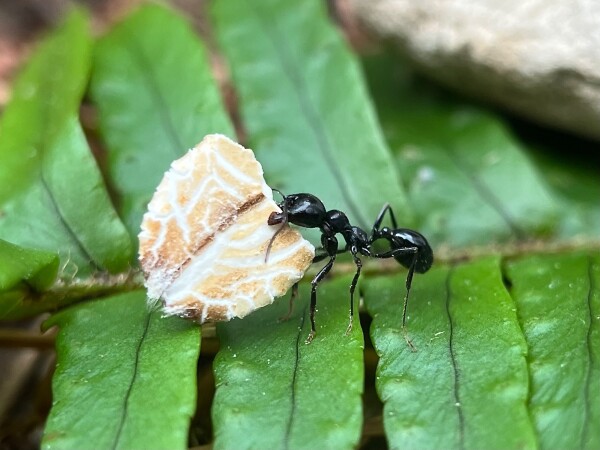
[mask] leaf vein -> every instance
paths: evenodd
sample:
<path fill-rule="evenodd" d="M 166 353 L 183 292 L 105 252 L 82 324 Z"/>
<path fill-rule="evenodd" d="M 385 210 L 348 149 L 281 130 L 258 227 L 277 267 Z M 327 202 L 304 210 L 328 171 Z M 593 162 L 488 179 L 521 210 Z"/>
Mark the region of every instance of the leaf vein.
<path fill-rule="evenodd" d="M 513 292 L 513 286 L 511 277 L 507 265 L 507 260 L 503 259 L 501 263 L 501 272 L 503 284 L 507 292 L 510 297 L 515 310 L 516 320 L 518 326 L 526 346 L 526 351 L 525 358 L 527 370 L 527 392 L 525 400 L 525 407 L 531 424 L 535 424 L 534 413 L 531 407 L 532 403 L 533 391 L 532 387 L 534 383 L 533 380 L 533 374 L 531 369 L 532 365 L 532 359 L 530 353 L 530 348 L 525 329 L 525 320 L 521 309 L 516 297 Z M 536 441 L 539 441 L 539 435 L 535 430 L 534 432 Z"/>
<path fill-rule="evenodd" d="M 446 312 L 449 324 L 449 352 L 451 360 L 454 378 L 453 392 L 457 414 L 458 414 L 459 438 L 459 447 L 461 450 L 465 448 L 464 436 L 465 432 L 465 422 L 460 399 L 460 373 L 458 366 L 454 349 L 454 328 L 452 318 L 450 311 L 451 291 L 451 280 L 453 273 L 453 267 L 451 267 L 446 278 Z"/>
<path fill-rule="evenodd" d="M 139 66 L 142 77 L 146 82 L 148 89 L 148 93 L 157 105 L 155 109 L 161 119 L 159 123 L 162 123 L 166 133 L 172 145 L 171 148 L 175 156 L 179 157 L 185 149 L 183 144 L 177 132 L 172 119 L 169 113 L 169 109 L 167 103 L 164 98 L 158 85 L 153 69 L 153 65 L 149 63 L 140 45 L 133 39 L 124 44 L 127 51 L 133 58 Z"/>
<path fill-rule="evenodd" d="M 137 377 L 141 351 L 142 346 L 148 333 L 150 325 L 151 311 L 146 311 L 146 318 L 143 331 L 137 344 L 135 355 L 135 359 L 133 367 L 133 373 L 124 398 L 122 412 L 118 427 L 112 447 L 114 449 L 116 449 L 120 440 L 127 416 L 129 405 L 129 400 Z"/>
<path fill-rule="evenodd" d="M 71 239 L 76 246 L 80 251 L 89 261 L 91 265 L 96 271 L 102 271 L 101 265 L 95 260 L 74 231 L 69 225 L 65 217 L 61 212 L 56 199 L 45 179 L 43 173 L 43 168 L 40 174 L 40 182 L 50 201 L 49 205 Z"/>
<path fill-rule="evenodd" d="M 295 70 L 293 62 L 284 48 L 286 40 L 284 34 L 280 33 L 276 26 L 276 22 L 264 20 L 262 14 L 253 9 L 256 15 L 272 44 L 280 60 L 282 68 L 287 76 L 291 81 L 295 88 L 294 92 L 297 96 L 299 104 L 317 141 L 318 148 L 332 174 L 333 178 L 338 186 L 344 200 L 347 204 L 352 214 L 363 228 L 367 228 L 367 224 L 358 207 L 350 196 L 348 186 L 335 160 L 332 147 L 315 107 L 310 100 L 306 82 L 301 75 L 300 70 Z"/>
<path fill-rule="evenodd" d="M 39 171 L 39 179 L 42 187 L 50 200 L 50 207 L 76 246 L 96 270 L 101 270 L 100 265 L 96 262 L 72 228 L 69 225 L 66 219 L 59 208 L 58 202 L 48 184 L 44 174 L 44 160 L 48 143 L 52 141 L 53 135 L 51 126 L 53 113 L 51 106 L 52 102 L 52 94 L 55 90 L 49 80 L 42 78 L 41 82 L 43 87 L 42 92 L 50 93 L 48 100 L 41 103 L 40 113 L 42 120 L 42 126 L 39 143 L 40 148 Z M 57 56 L 53 53 L 44 55 L 42 67 L 49 70 L 44 70 L 44 73 L 52 73 L 51 67 L 55 66 L 56 62 L 55 57 Z M 73 111 L 75 117 L 77 113 Z"/>
<path fill-rule="evenodd" d="M 295 358 L 293 371 L 291 385 L 291 406 L 290 415 L 286 425 L 284 448 L 289 449 L 290 438 L 295 416 L 297 404 L 296 400 L 297 378 L 300 359 L 300 353 L 301 337 L 303 330 L 307 310 L 305 305 L 296 337 Z"/>
<path fill-rule="evenodd" d="M 593 271 L 594 263 L 593 258 L 590 256 L 588 260 L 588 270 L 589 288 L 587 297 L 588 317 L 588 324 L 586 340 L 587 360 L 587 367 L 584 384 L 584 408 L 583 427 L 581 437 L 581 448 L 585 448 L 587 439 L 589 434 L 589 426 L 591 406 L 590 399 L 590 393 L 592 374 L 592 369 L 594 364 L 592 348 L 592 331 L 593 317 L 592 298 L 596 288 Z"/>
<path fill-rule="evenodd" d="M 474 175 L 474 169 L 450 147 L 445 147 L 450 157 L 449 159 L 453 162 L 460 172 L 471 182 L 474 187 L 475 192 L 477 192 L 484 202 L 490 205 L 499 215 L 505 222 L 517 239 L 522 240 L 526 234 L 524 230 L 520 227 L 509 213 L 503 206 L 500 200 L 478 176 Z"/>

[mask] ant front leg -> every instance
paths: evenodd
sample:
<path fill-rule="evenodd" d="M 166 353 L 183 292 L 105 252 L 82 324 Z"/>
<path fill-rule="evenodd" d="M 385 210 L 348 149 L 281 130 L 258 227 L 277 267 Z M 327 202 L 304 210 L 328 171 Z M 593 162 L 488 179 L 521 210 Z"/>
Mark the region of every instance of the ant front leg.
<path fill-rule="evenodd" d="M 311 331 L 305 342 L 306 344 L 310 344 L 314 338 L 316 334 L 315 317 L 317 297 L 317 293 L 316 293 L 319 282 L 324 278 L 331 269 L 335 261 L 336 257 L 336 252 L 334 251 L 330 256 L 330 260 L 317 274 L 314 278 L 311 283 L 312 288 L 311 291 L 310 314 L 311 327 Z"/>

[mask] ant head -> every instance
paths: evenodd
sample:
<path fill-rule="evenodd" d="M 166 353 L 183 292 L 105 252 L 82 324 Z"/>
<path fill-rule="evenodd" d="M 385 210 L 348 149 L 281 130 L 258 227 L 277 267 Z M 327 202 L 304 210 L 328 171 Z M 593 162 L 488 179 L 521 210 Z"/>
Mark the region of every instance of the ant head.
<path fill-rule="evenodd" d="M 267 222 L 270 226 L 282 223 L 287 221 L 287 214 L 284 212 L 286 211 L 280 212 L 273 211 L 269 216 Z"/>

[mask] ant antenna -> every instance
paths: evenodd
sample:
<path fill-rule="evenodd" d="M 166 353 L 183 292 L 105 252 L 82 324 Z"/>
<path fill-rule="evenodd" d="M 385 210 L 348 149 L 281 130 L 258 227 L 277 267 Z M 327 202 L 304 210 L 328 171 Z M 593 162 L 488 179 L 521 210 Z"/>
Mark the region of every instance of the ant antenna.
<path fill-rule="evenodd" d="M 278 193 L 282 196 L 283 200 L 279 205 L 282 209 L 283 215 L 284 213 L 284 218 L 281 225 L 272 237 L 269 243 L 266 251 L 265 260 L 265 264 L 267 263 L 270 255 L 271 249 L 273 245 L 275 240 L 278 235 L 288 223 L 288 214 L 286 201 L 286 197 L 279 189 L 272 188 L 272 190 Z"/>
<path fill-rule="evenodd" d="M 272 191 L 279 193 L 282 197 L 285 202 L 286 197 L 285 194 L 284 194 L 279 190 L 275 188 L 272 188 Z"/>

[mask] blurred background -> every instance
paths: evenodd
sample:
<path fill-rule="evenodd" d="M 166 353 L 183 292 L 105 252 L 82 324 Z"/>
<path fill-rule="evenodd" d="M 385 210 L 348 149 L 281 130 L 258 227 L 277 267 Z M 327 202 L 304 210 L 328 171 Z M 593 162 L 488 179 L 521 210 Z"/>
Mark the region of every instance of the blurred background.
<path fill-rule="evenodd" d="M 349 44 L 361 57 L 368 84 L 387 139 L 394 152 L 408 162 L 397 170 L 413 172 L 405 176 L 419 223 L 440 248 L 441 259 L 451 259 L 458 248 L 483 244 L 490 229 L 484 226 L 459 234 L 440 228 L 441 218 L 427 213 L 437 198 L 418 190 L 432 174 L 425 169 L 411 166 L 410 132 L 425 126 L 424 135 L 443 134 L 434 122 L 409 122 L 430 103 L 441 104 L 441 110 L 465 107 L 466 114 L 482 108 L 501 121 L 527 156 L 560 205 L 534 232 L 537 237 L 552 236 L 559 244 L 580 236 L 584 241 L 598 242 L 600 215 L 596 204 L 600 197 L 600 6 L 599 1 L 583 0 L 576 3 L 566 0 L 455 0 L 451 1 L 369 0 L 330 0 L 327 4 L 332 20 L 338 24 Z M 52 333 L 39 335 L 41 318 L 30 321 L 11 323 L 8 335 L 0 328 L 0 436 L 9 436 L 0 442 L 0 448 L 37 448 L 50 402 L 50 384 L 54 342 Z M 72 2 L 65 0 L 0 0 L 0 111 L 10 98 L 12 81 L 42 33 L 59 23 Z M 134 0 L 90 0 L 77 2 L 91 9 L 95 32 L 100 33 L 142 2 Z M 174 0 L 169 3 L 187 16 L 201 35 L 211 34 L 205 13 L 207 2 L 200 0 Z M 214 72 L 242 141 L 245 131 L 237 113 L 236 97 L 227 84 L 227 72 L 215 57 Z M 81 113 L 83 123 L 93 129 L 94 111 L 84 104 Z M 389 86 L 398 86 L 404 107 L 399 109 L 397 98 Z M 213 383 L 208 366 L 203 383 L 206 389 Z M 509 233 L 518 239 L 522 237 L 519 224 Z M 457 222 L 453 225 L 459 230 L 472 225 Z M 468 147 L 467 137 L 455 146 Z M 366 360 L 373 370 L 376 356 Z M 386 113 L 393 103 L 395 110 L 393 117 Z M 401 132 L 397 120 L 407 119 Z M 443 139 L 452 140 L 452 128 Z M 380 424 L 375 423 L 374 436 L 380 431 Z M 202 352 L 215 352 L 203 344 Z M 102 165 L 102 151 L 95 150 Z"/>

